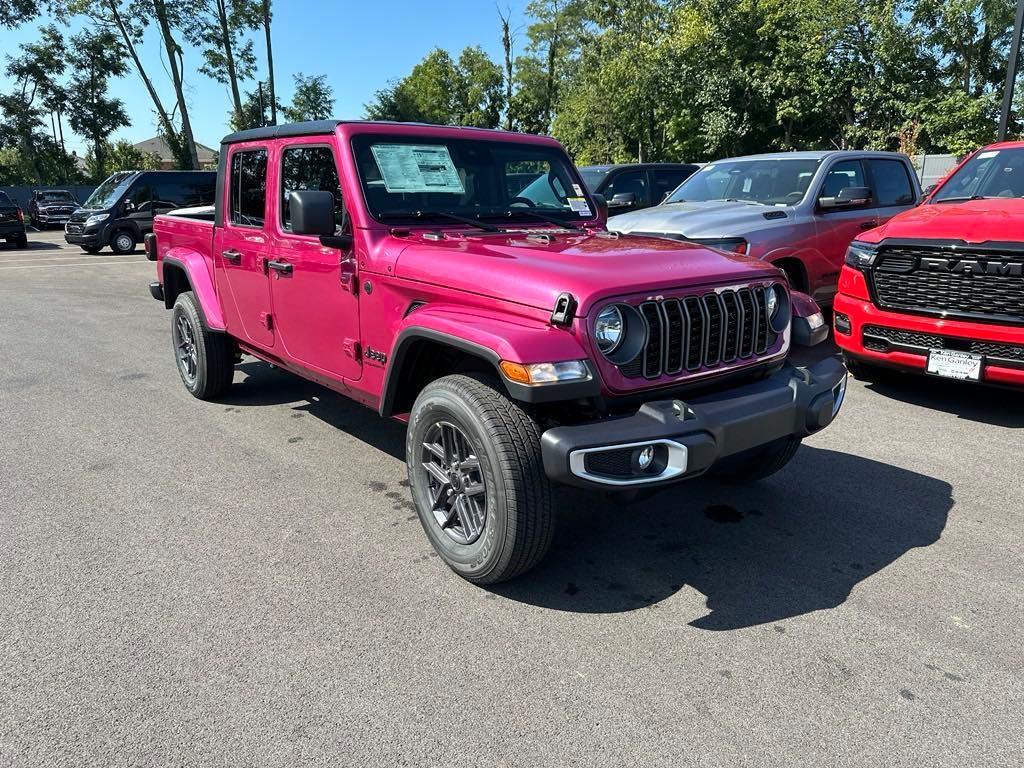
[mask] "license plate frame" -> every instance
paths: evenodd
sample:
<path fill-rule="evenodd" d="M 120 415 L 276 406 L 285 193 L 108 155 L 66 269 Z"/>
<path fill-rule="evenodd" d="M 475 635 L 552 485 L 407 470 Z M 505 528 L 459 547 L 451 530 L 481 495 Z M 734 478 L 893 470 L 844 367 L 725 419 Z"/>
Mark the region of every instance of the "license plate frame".
<path fill-rule="evenodd" d="M 985 356 L 965 351 L 938 349 L 930 349 L 928 354 L 926 372 L 930 375 L 947 379 L 976 382 L 980 381 L 985 361 Z"/>

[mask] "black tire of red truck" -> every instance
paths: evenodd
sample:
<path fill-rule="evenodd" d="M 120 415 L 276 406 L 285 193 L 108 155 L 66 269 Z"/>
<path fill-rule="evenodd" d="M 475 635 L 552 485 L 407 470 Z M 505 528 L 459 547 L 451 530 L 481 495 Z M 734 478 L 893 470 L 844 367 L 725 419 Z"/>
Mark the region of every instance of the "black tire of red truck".
<path fill-rule="evenodd" d="M 183 384 L 194 397 L 204 400 L 213 400 L 223 395 L 232 384 L 234 374 L 235 346 L 230 337 L 223 333 L 211 331 L 205 327 L 194 292 L 188 291 L 180 294 L 174 303 L 171 322 L 171 336 L 176 365 Z"/>
<path fill-rule="evenodd" d="M 551 484 L 544 471 L 540 445 L 540 428 L 531 415 L 505 394 L 496 378 L 479 374 L 445 376 L 427 385 L 420 393 L 411 411 L 406 440 L 408 476 L 414 503 L 426 535 L 441 558 L 456 573 L 474 584 L 494 584 L 518 576 L 535 566 L 549 550 L 556 526 Z"/>

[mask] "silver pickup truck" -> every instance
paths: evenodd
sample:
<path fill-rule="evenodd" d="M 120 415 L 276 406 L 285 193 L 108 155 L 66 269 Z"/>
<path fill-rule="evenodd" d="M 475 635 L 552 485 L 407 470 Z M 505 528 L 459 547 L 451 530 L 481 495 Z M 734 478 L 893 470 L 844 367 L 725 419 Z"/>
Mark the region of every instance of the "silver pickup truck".
<path fill-rule="evenodd" d="M 608 228 L 619 233 L 648 234 L 695 242 L 765 260 L 785 270 L 794 288 L 813 296 L 820 304 L 831 304 L 848 244 L 861 232 L 876 227 L 898 213 L 917 205 L 922 197 L 919 182 L 908 156 L 899 153 L 860 151 L 819 151 L 778 153 L 726 159 L 707 164 L 654 207 L 610 218 Z"/>

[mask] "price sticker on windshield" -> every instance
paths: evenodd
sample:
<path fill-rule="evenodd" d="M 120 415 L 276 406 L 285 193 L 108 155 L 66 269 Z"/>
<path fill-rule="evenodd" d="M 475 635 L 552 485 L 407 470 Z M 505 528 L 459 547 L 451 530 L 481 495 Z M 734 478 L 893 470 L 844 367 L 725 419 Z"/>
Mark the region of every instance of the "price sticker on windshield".
<path fill-rule="evenodd" d="M 591 216 L 591 211 L 586 199 L 581 197 L 577 198 L 569 197 L 568 202 L 571 210 L 585 217 Z"/>
<path fill-rule="evenodd" d="M 388 193 L 413 193 L 436 192 L 463 195 L 465 191 L 462 180 L 452 160 L 447 145 L 375 144 L 371 149 Z"/>

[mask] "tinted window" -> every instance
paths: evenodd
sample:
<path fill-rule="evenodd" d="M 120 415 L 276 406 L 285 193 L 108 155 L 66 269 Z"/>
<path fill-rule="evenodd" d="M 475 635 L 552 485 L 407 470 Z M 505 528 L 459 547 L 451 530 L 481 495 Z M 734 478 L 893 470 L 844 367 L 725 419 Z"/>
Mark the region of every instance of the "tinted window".
<path fill-rule="evenodd" d="M 215 179 L 195 174 L 169 174 L 155 177 L 153 181 L 154 193 L 154 208 L 162 210 L 209 205 L 213 203 L 215 188 Z"/>
<path fill-rule="evenodd" d="M 626 171 L 615 176 L 602 191 L 607 201 L 612 202 L 616 194 L 633 194 L 637 205 L 646 203 L 649 199 L 646 176 L 643 171 Z"/>
<path fill-rule="evenodd" d="M 840 161 L 832 166 L 826 177 L 819 197 L 835 198 L 841 190 L 850 187 L 862 187 L 866 186 L 862 164 L 859 160 Z"/>
<path fill-rule="evenodd" d="M 11 200 L 6 193 L 0 191 L 0 205 L 13 205 Z"/>
<path fill-rule="evenodd" d="M 334 197 L 335 224 L 339 229 L 345 226 L 345 208 L 334 157 L 331 149 L 327 147 L 311 146 L 287 148 L 282 157 L 282 200 L 281 208 L 283 229 L 291 230 L 290 195 L 293 191 L 310 190 L 331 192 Z"/>
<path fill-rule="evenodd" d="M 876 159 L 867 161 L 871 171 L 874 195 L 877 205 L 881 206 L 904 205 L 911 205 L 914 201 L 914 191 L 904 163 L 896 160 L 882 160 Z"/>
<path fill-rule="evenodd" d="M 652 172 L 653 178 L 653 199 L 656 204 L 664 200 L 668 194 L 675 190 L 685 179 L 692 175 L 692 171 L 688 169 L 681 169 L 677 170 L 656 170 Z"/>
<path fill-rule="evenodd" d="M 134 206 L 134 210 L 126 212 L 133 213 L 151 213 L 153 200 L 152 187 L 145 180 L 141 180 L 131 186 L 127 193 L 126 202 L 130 200 Z"/>
<path fill-rule="evenodd" d="M 267 153 L 265 149 L 238 151 L 232 155 L 231 166 L 231 188 L 230 219 L 231 223 L 246 226 L 262 227 L 264 223 L 266 196 Z"/>

